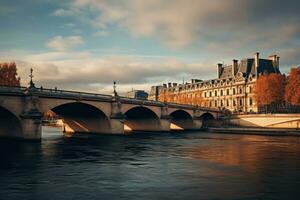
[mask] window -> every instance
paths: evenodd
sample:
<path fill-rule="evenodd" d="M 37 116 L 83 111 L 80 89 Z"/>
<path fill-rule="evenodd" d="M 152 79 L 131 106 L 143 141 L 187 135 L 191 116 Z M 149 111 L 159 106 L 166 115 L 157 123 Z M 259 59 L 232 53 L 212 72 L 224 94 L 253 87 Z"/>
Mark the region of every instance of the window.
<path fill-rule="evenodd" d="M 252 88 L 253 87 L 249 86 L 249 93 L 252 93 Z"/>
<path fill-rule="evenodd" d="M 251 97 L 249 99 L 249 105 L 253 106 L 251 105 L 253 105 L 253 101 Z"/>
<path fill-rule="evenodd" d="M 241 98 L 239 101 L 239 105 L 242 106 L 243 104 L 243 102 Z"/>
<path fill-rule="evenodd" d="M 236 106 L 236 102 L 237 101 L 233 100 L 233 106 Z"/>
<path fill-rule="evenodd" d="M 210 101 L 209 104 L 210 107 L 212 107 L 212 101 Z"/>
<path fill-rule="evenodd" d="M 221 96 L 223 96 L 223 90 L 221 90 Z"/>
<path fill-rule="evenodd" d="M 221 100 L 221 107 L 223 107 L 223 100 Z"/>
<path fill-rule="evenodd" d="M 208 96 L 212 97 L 212 92 L 210 90 L 209 94 L 211 94 Z"/>
<path fill-rule="evenodd" d="M 229 95 L 229 89 L 226 90 L 227 95 Z"/>
<path fill-rule="evenodd" d="M 215 99 L 215 107 L 217 107 L 217 101 Z"/>
<path fill-rule="evenodd" d="M 229 107 L 229 100 L 226 100 L 226 106 Z"/>
<path fill-rule="evenodd" d="M 240 86 L 239 91 L 239 93 L 242 94 L 242 88 Z"/>
<path fill-rule="evenodd" d="M 207 95 L 205 91 L 204 95 L 205 99 Z"/>
<path fill-rule="evenodd" d="M 217 96 L 217 91 L 215 91 L 215 96 Z"/>
<path fill-rule="evenodd" d="M 236 91 L 234 87 L 233 89 L 233 93 L 235 96 Z"/>

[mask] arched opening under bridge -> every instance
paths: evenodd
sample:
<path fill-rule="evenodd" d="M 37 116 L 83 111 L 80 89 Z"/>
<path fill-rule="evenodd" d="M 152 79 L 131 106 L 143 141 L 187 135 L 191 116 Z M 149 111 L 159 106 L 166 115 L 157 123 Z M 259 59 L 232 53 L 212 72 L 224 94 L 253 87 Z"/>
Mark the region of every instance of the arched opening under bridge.
<path fill-rule="evenodd" d="M 3 107 L 0 107 L 0 136 L 3 137 L 23 137 L 22 126 L 20 120 L 17 116 L 7 109 Z"/>
<path fill-rule="evenodd" d="M 201 115 L 202 125 L 204 127 L 212 126 L 215 121 L 215 116 L 214 118 L 213 114 L 206 112 L 208 113 L 205 113 Z"/>
<path fill-rule="evenodd" d="M 99 109 L 89 104 L 78 102 L 73 103 L 68 103 L 60 105 L 51 109 L 49 113 L 53 112 L 57 117 L 61 119 L 62 124 L 64 132 L 69 133 L 81 132 L 81 133 L 85 132 L 94 133 L 109 133 L 111 129 L 110 128 L 110 123 L 107 116 Z"/>
<path fill-rule="evenodd" d="M 185 130 L 194 129 L 195 126 L 193 121 L 193 117 L 187 112 L 183 110 L 178 110 L 176 111 L 175 111 L 170 114 L 171 120 L 170 129 L 173 130 Z"/>
<path fill-rule="evenodd" d="M 125 118 L 124 129 L 126 132 L 135 131 L 159 131 L 161 130 L 161 126 L 159 117 L 150 109 L 146 107 L 140 106 L 136 107 L 134 107 L 125 112 Z"/>

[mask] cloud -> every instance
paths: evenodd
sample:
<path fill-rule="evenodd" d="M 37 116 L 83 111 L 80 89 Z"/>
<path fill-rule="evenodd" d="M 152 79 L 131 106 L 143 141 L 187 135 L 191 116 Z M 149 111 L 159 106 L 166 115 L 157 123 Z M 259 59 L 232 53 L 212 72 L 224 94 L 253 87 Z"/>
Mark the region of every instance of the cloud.
<path fill-rule="evenodd" d="M 55 36 L 55 37 L 49 40 L 46 44 L 47 47 L 60 51 L 63 51 L 68 50 L 81 45 L 84 44 L 84 41 L 82 37 L 80 36 L 71 36 L 67 37 L 59 36 Z"/>
<path fill-rule="evenodd" d="M 108 36 L 109 33 L 107 31 L 103 30 L 100 30 L 96 32 L 95 31 L 94 36 L 103 37 Z"/>
<path fill-rule="evenodd" d="M 67 16 L 71 16 L 75 15 L 76 12 L 77 14 L 77 10 L 73 9 L 71 10 L 70 8 L 70 10 L 62 8 L 60 8 L 56 10 L 51 14 L 54 16 L 62 16 L 60 17 L 64 16 L 63 17 Z"/>
<path fill-rule="evenodd" d="M 18 72 L 21 77 L 22 85 L 26 85 L 28 81 L 28 74 L 31 67 L 34 69 L 34 78 L 37 84 L 46 87 L 57 87 L 62 89 L 66 89 L 107 93 L 111 92 L 112 88 L 111 86 L 113 81 L 118 81 L 118 91 L 123 92 L 131 90 L 132 88 L 149 90 L 151 85 L 160 84 L 171 81 L 173 82 L 180 81 L 184 78 L 187 80 L 194 77 L 200 77 L 209 76 L 215 71 L 215 67 L 207 68 L 210 64 L 205 65 L 197 63 L 189 63 L 173 57 L 157 58 L 150 61 L 145 58 L 138 56 L 106 56 L 98 58 L 89 52 L 50 52 L 38 54 L 34 53 L 30 55 L 20 55 L 15 61 L 17 62 Z"/>
<path fill-rule="evenodd" d="M 138 37 L 149 37 L 158 39 L 171 48 L 185 48 L 189 46 L 197 46 L 208 51 L 212 47 L 221 48 L 225 51 L 233 51 L 229 48 L 224 48 L 223 41 L 228 45 L 232 44 L 236 47 L 243 48 L 247 50 L 257 48 L 256 45 L 264 49 L 269 48 L 274 48 L 281 45 L 289 39 L 295 39 L 300 35 L 280 35 L 276 32 L 283 32 L 286 26 L 299 28 L 300 12 L 296 9 L 300 7 L 300 2 L 296 0 L 288 0 L 284 2 L 277 0 L 267 0 L 263 1 L 259 0 L 225 0 L 227 1 L 217 0 L 210 1 L 204 0 L 131 0 L 123 1 L 113 0 L 73 0 L 70 6 L 71 9 L 83 11 L 93 14 L 89 21 L 94 27 L 98 26 L 102 29 L 112 25 L 117 25 L 121 30 L 125 30 L 132 35 Z M 86 15 L 85 18 L 90 18 Z"/>

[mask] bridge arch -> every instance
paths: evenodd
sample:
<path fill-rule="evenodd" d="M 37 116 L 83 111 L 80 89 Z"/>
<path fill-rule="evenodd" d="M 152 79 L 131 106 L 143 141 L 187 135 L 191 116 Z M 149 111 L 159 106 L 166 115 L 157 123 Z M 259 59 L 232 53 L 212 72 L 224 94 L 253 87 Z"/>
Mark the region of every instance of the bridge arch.
<path fill-rule="evenodd" d="M 213 121 L 216 119 L 214 115 L 212 113 L 206 112 L 202 114 L 200 118 L 201 118 L 203 126 L 204 127 L 206 127 L 212 125 Z"/>
<path fill-rule="evenodd" d="M 23 130 L 22 126 L 21 121 L 18 116 L 17 116 L 12 112 L 6 108 L 0 106 L 0 136 L 3 137 L 22 137 L 23 135 Z"/>
<path fill-rule="evenodd" d="M 102 133 L 110 133 L 111 129 L 110 122 L 108 117 L 103 111 L 96 107 L 92 105 L 86 103 L 78 102 L 73 102 L 69 103 L 65 103 L 49 109 L 57 115 L 63 120 L 64 132 L 81 132 Z"/>
<path fill-rule="evenodd" d="M 125 117 L 125 123 L 124 121 L 125 127 L 125 131 L 160 131 L 161 129 L 161 125 L 159 116 L 153 111 L 151 109 L 144 106 L 137 106 L 128 110 L 124 113 Z"/>
<path fill-rule="evenodd" d="M 194 127 L 194 123 L 192 115 L 188 112 L 184 110 L 178 110 L 174 111 L 169 115 L 171 119 L 171 126 L 170 128 L 174 130 L 184 130 L 193 129 Z"/>

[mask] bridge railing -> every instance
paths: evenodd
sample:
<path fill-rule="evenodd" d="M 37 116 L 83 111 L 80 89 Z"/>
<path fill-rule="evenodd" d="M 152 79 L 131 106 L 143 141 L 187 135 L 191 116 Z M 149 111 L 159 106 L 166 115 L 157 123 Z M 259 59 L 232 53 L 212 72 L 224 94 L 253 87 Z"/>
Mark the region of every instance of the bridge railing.
<path fill-rule="evenodd" d="M 100 94 L 97 93 L 81 92 L 67 90 L 51 89 L 37 88 L 37 90 L 33 92 L 36 92 L 42 95 L 58 96 L 65 97 L 72 97 L 87 98 L 91 98 L 98 99 L 96 98 L 103 99 L 107 99 L 111 100 L 112 99 L 112 95 Z"/>
<path fill-rule="evenodd" d="M 26 87 L 12 86 L 0 86 L 0 92 L 3 93 L 15 93 L 13 94 L 17 93 L 18 94 L 23 93 L 25 92 L 27 88 Z"/>

